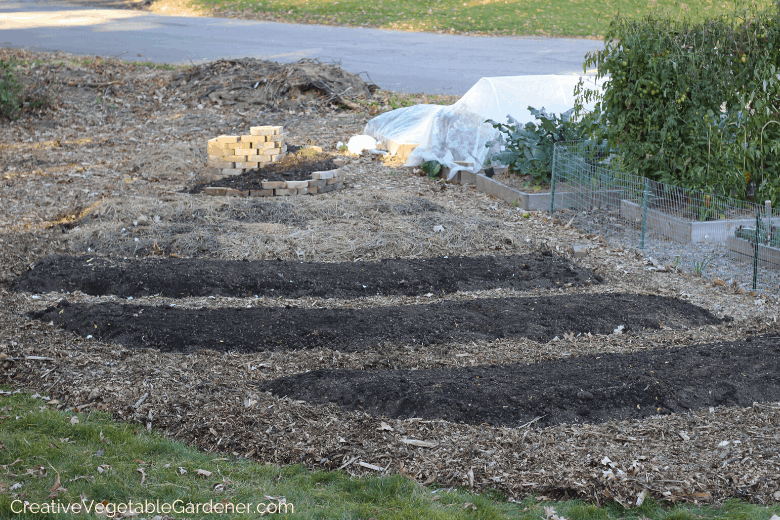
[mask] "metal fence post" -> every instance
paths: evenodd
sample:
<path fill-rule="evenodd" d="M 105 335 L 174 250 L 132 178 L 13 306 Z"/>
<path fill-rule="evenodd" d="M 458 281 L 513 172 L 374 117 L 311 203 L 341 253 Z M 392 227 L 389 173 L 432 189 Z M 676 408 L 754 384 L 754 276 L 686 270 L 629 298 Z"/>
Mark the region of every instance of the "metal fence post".
<path fill-rule="evenodd" d="M 649 178 L 645 177 L 644 180 L 644 184 L 645 184 L 643 192 L 642 209 L 642 221 L 640 249 L 644 250 L 645 246 L 645 241 L 647 222 L 647 210 L 649 195 Z"/>
<path fill-rule="evenodd" d="M 550 207 L 550 216 L 552 216 L 554 212 L 555 187 L 556 181 L 557 168 L 558 148 L 558 143 L 554 143 L 554 149 L 553 160 L 551 178 L 551 185 L 550 200 L 551 198 Z"/>
<path fill-rule="evenodd" d="M 766 216 L 767 238 L 767 245 L 771 246 L 772 242 L 772 213 L 771 200 L 767 200 L 765 203 Z"/>
<path fill-rule="evenodd" d="M 760 227 L 760 210 L 757 210 L 756 221 L 754 251 L 753 274 L 753 279 L 752 288 L 755 292 L 757 289 L 757 284 L 758 262 L 759 245 Z"/>

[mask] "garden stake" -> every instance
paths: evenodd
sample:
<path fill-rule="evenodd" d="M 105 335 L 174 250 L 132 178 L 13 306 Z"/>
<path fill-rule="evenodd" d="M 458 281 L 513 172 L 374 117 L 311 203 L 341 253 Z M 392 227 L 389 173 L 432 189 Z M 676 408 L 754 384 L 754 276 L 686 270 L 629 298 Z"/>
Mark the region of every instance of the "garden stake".
<path fill-rule="evenodd" d="M 642 221 L 641 238 L 640 249 L 644 249 L 645 247 L 646 221 L 647 223 L 647 203 L 649 196 L 649 180 L 646 176 L 644 179 L 645 183 L 645 186 L 643 194 L 642 207 Z"/>
<path fill-rule="evenodd" d="M 758 262 L 759 240 L 760 218 L 760 210 L 757 210 L 756 221 L 754 251 L 753 274 L 753 282 L 752 287 L 755 292 L 757 289 L 757 278 Z"/>
<path fill-rule="evenodd" d="M 553 159 L 551 178 L 550 185 L 551 183 L 551 193 L 550 197 L 551 201 L 550 206 L 550 216 L 552 216 L 554 211 L 555 186 L 556 176 L 556 165 L 558 154 L 558 146 L 554 146 Z"/>

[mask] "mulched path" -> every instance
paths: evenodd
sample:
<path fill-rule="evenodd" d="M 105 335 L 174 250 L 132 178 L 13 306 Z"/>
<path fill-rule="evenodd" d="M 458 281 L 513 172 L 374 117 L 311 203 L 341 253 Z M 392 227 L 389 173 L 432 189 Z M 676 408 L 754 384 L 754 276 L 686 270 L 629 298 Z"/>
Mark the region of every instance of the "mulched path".
<path fill-rule="evenodd" d="M 340 298 L 350 298 L 380 294 L 410 296 L 503 288 L 519 290 L 543 289 L 602 282 L 600 276 L 562 257 L 531 254 L 518 256 L 493 256 L 382 260 L 377 262 L 308 263 L 285 261 L 229 261 L 206 259 L 153 258 L 128 260 L 91 256 L 54 256 L 45 258 L 13 283 L 14 290 L 33 292 L 70 292 L 78 290 L 90 295 L 148 296 L 157 294 L 173 298 L 216 295 L 240 297 L 256 295 L 270 295 L 296 298 L 310 296 Z"/>
<path fill-rule="evenodd" d="M 270 164 L 262 168 L 253 169 L 242 174 L 204 183 L 200 183 L 193 186 L 189 193 L 201 193 L 206 186 L 221 187 L 227 187 L 242 190 L 257 190 L 262 189 L 261 182 L 266 181 L 297 181 L 311 179 L 311 173 L 319 171 L 328 171 L 338 168 L 331 158 L 320 155 L 308 157 L 297 154 L 288 153 L 286 157 L 279 162 Z"/>
<path fill-rule="evenodd" d="M 63 299 L 58 305 L 30 314 L 36 318 L 82 335 L 105 341 L 114 341 L 130 348 L 153 347 L 163 351 L 192 352 L 207 349 L 218 351 L 250 351 L 328 348 L 344 351 L 360 351 L 375 348 L 382 343 L 431 344 L 524 337 L 543 342 L 568 333 L 610 334 L 622 324 L 624 333 L 657 328 L 717 324 L 722 321 L 706 310 L 678 299 L 651 295 L 615 294 L 571 294 L 556 296 L 446 301 L 430 304 L 361 308 L 306 309 L 293 307 L 221 308 L 186 309 L 168 306 L 142 306 L 116 303 L 70 304 Z"/>
<path fill-rule="evenodd" d="M 548 426 L 556 424 L 642 418 L 658 414 L 681 413 L 718 406 L 750 406 L 755 402 L 772 402 L 780 400 L 780 337 L 773 335 L 726 343 L 713 343 L 673 349 L 660 349 L 622 354 L 587 355 L 571 359 L 527 365 L 523 364 L 418 370 L 321 370 L 285 377 L 264 384 L 260 387 L 279 396 L 305 400 L 314 403 L 335 403 L 347 410 L 364 410 L 372 415 L 402 419 L 414 417 L 477 424 L 518 427 L 538 418 L 539 425 Z"/>

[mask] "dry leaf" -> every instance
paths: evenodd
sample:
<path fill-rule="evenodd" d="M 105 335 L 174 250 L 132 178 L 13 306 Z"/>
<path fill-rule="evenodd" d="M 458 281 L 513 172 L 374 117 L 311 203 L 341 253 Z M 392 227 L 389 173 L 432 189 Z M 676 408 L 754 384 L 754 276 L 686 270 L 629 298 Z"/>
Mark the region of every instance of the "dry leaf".
<path fill-rule="evenodd" d="M 70 423 L 73 425 L 79 424 L 80 421 L 79 421 L 78 417 L 74 416 L 72 418 L 71 416 Z"/>
<path fill-rule="evenodd" d="M 558 515 L 555 510 L 554 507 L 550 506 L 546 506 L 544 507 L 545 513 L 545 518 L 548 520 L 566 520 L 565 518 Z"/>
<path fill-rule="evenodd" d="M 179 467 L 178 469 L 180 474 L 183 475 L 187 473 L 187 470 L 182 467 Z"/>
<path fill-rule="evenodd" d="M 469 508 L 473 510 L 476 510 L 477 508 L 474 504 L 470 502 L 466 502 L 463 507 L 464 510 Z"/>
<path fill-rule="evenodd" d="M 59 474 L 57 474 L 54 483 L 50 489 L 50 493 L 47 498 L 56 498 L 59 494 L 67 491 L 67 489 L 62 486 L 60 480 Z"/>
<path fill-rule="evenodd" d="M 207 470 L 201 469 L 196 469 L 196 474 L 205 478 L 210 477 L 212 474 L 212 472 Z"/>
<path fill-rule="evenodd" d="M 383 467 L 364 462 L 362 462 L 362 461 L 357 464 L 363 467 L 377 471 L 381 472 L 385 471 Z"/>
<path fill-rule="evenodd" d="M 403 438 L 399 440 L 402 443 L 414 446 L 430 448 L 436 447 L 438 444 L 435 442 L 421 440 L 413 439 Z"/>
<path fill-rule="evenodd" d="M 467 476 L 469 484 L 469 487 L 472 488 L 474 487 L 474 475 L 473 468 L 472 468 L 468 470 Z"/>
<path fill-rule="evenodd" d="M 141 475 L 141 485 L 143 485 L 146 479 L 146 475 L 144 470 L 141 468 L 137 468 L 135 471 L 140 473 Z"/>
<path fill-rule="evenodd" d="M 382 421 L 379 428 L 377 429 L 380 431 L 393 431 L 393 429 L 390 425 L 383 421 Z"/>

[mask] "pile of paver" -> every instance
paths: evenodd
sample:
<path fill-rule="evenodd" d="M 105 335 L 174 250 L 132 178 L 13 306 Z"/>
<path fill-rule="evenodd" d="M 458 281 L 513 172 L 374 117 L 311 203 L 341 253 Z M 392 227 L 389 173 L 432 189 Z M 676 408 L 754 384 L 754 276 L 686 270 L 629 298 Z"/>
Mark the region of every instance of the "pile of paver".
<path fill-rule="evenodd" d="M 284 142 L 283 126 L 260 126 L 250 128 L 250 134 L 237 136 L 224 135 L 209 140 L 207 149 L 208 155 L 207 167 L 210 181 L 219 180 L 226 177 L 243 173 L 248 170 L 259 168 L 271 163 L 280 161 L 286 152 L 287 148 Z"/>

